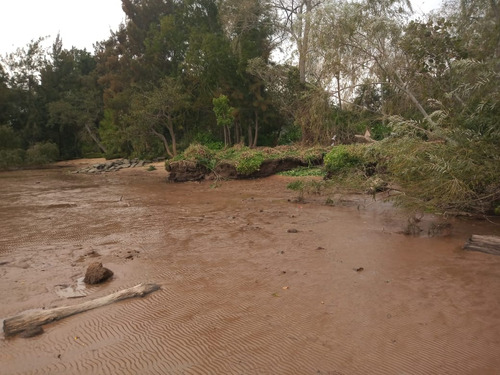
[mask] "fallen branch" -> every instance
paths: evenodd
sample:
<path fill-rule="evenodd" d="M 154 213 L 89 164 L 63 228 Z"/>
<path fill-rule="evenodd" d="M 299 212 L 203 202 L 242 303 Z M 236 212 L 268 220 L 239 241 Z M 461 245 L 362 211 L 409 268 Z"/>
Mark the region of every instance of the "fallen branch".
<path fill-rule="evenodd" d="M 472 235 L 468 242 L 464 245 L 464 249 L 469 250 L 475 251 L 479 251 L 495 255 L 500 255 L 500 236 L 476 235 Z"/>
<path fill-rule="evenodd" d="M 5 319 L 3 325 L 3 329 L 6 337 L 13 336 L 23 332 L 63 318 L 83 312 L 126 299 L 136 297 L 140 297 L 160 289 L 160 286 L 156 284 L 140 284 L 133 287 L 99 298 L 79 304 L 71 306 L 66 306 L 45 310 L 34 310 L 26 311 L 10 318 Z"/>

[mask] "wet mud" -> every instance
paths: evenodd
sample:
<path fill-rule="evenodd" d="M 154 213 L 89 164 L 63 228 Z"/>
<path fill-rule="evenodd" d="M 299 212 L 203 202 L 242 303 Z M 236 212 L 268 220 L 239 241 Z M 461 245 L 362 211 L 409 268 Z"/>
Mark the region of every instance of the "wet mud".
<path fill-rule="evenodd" d="M 123 301 L 43 326 L 44 333 L 30 338 L 0 338 L 0 374 L 416 374 L 498 374 L 500 370 L 500 256 L 461 250 L 470 234 L 500 234 L 499 222 L 451 220 L 444 236 L 404 236 L 409 214 L 366 196 L 331 206 L 324 205 L 324 196 L 307 203 L 294 203 L 295 193 L 285 189 L 290 178 L 277 176 L 255 180 L 174 184 L 165 182 L 166 174 L 160 163 L 156 172 L 138 168 L 94 175 L 70 173 L 89 161 L 60 164 L 58 168 L 0 173 L 0 319 L 6 318 L 28 309 L 73 305 L 142 283 L 159 283 L 162 289 L 143 298 Z M 97 261 L 114 272 L 112 279 L 95 287 L 81 284 L 87 265 Z M 432 224 L 440 218 L 424 218 L 422 224 Z"/>

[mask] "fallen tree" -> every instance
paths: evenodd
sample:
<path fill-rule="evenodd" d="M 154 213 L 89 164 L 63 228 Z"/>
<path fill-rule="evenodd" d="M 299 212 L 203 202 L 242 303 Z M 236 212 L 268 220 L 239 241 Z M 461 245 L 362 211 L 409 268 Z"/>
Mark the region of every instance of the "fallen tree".
<path fill-rule="evenodd" d="M 145 283 L 99 298 L 71 306 L 66 306 L 45 310 L 31 310 L 23 312 L 15 316 L 5 319 L 3 325 L 3 329 L 6 337 L 14 336 L 28 330 L 32 330 L 37 327 L 83 312 L 110 304 L 122 300 L 135 297 L 140 297 L 160 289 L 160 286 L 156 284 L 143 284 Z"/>
<path fill-rule="evenodd" d="M 495 255 L 500 255 L 500 237 L 491 235 L 472 235 L 468 242 L 464 245 L 464 249 L 469 250 L 475 251 L 479 251 Z"/>

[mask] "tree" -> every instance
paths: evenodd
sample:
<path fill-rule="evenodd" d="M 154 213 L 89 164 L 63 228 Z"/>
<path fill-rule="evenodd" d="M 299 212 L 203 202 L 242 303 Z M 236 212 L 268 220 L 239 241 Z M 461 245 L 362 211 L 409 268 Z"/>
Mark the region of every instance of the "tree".
<path fill-rule="evenodd" d="M 177 155 L 177 143 L 176 130 L 182 128 L 182 113 L 186 108 L 188 104 L 188 97 L 180 83 L 171 77 L 166 77 L 161 80 L 159 87 L 152 89 L 151 91 L 139 92 L 134 95 L 132 103 L 131 113 L 129 117 L 129 123 L 134 135 L 137 131 L 149 133 L 160 139 L 164 145 L 164 149 L 168 156 L 173 157 Z"/>
<path fill-rule="evenodd" d="M 221 94 L 219 97 L 213 99 L 213 110 L 215 114 L 218 126 L 223 127 L 224 131 L 224 143 L 226 147 L 231 141 L 230 130 L 234 122 L 234 115 L 235 109 L 229 105 L 229 100 L 227 96 Z"/>
<path fill-rule="evenodd" d="M 305 83 L 307 78 L 308 58 L 310 51 L 311 33 L 313 16 L 313 12 L 323 4 L 323 0 L 278 0 L 273 3 L 280 21 L 278 26 L 286 39 L 290 40 L 294 45 L 298 54 L 298 65 L 300 82 Z"/>
<path fill-rule="evenodd" d="M 44 118 L 43 103 L 39 95 L 41 80 L 41 72 L 43 68 L 47 63 L 46 52 L 42 45 L 44 38 L 40 38 L 31 42 L 24 48 L 19 48 L 14 52 L 4 57 L 2 62 L 7 68 L 8 75 L 7 84 L 10 90 L 14 104 L 14 108 L 11 118 L 11 124 L 15 131 L 20 134 L 25 146 L 36 143 L 44 138 Z"/>

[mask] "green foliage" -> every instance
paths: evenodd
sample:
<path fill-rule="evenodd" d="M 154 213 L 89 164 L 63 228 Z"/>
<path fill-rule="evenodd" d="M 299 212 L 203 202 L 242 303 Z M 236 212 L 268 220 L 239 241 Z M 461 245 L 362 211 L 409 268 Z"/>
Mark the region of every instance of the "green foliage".
<path fill-rule="evenodd" d="M 212 170 L 216 167 L 217 160 L 215 157 L 215 152 L 207 147 L 197 143 L 192 143 L 183 153 L 182 158 L 186 160 L 191 160 L 196 162 L 210 170 Z"/>
<path fill-rule="evenodd" d="M 238 173 L 247 176 L 259 170 L 264 160 L 285 159 L 290 158 L 313 165 L 321 162 L 322 157 L 326 152 L 324 148 L 316 147 L 308 149 L 286 146 L 281 146 L 274 148 L 266 148 L 252 149 L 248 147 L 240 145 L 236 145 L 230 148 L 226 148 L 219 150 L 213 150 L 203 145 L 197 143 L 193 143 L 181 154 L 174 158 L 170 159 L 167 163 L 179 160 L 188 160 L 193 161 L 211 170 L 213 170 L 219 162 L 224 161 L 234 164 Z M 309 173 L 319 174 L 320 172 L 317 168 L 316 171 Z"/>
<path fill-rule="evenodd" d="M 319 176 L 323 177 L 325 176 L 325 172 L 323 168 L 319 167 L 299 167 L 291 170 L 278 173 L 279 175 L 295 177 Z"/>
<path fill-rule="evenodd" d="M 200 131 L 194 136 L 192 144 L 193 143 L 198 143 L 203 145 L 211 150 L 217 151 L 218 150 L 222 150 L 224 147 L 224 143 L 220 141 L 216 140 L 216 139 L 210 132 L 204 131 L 206 132 Z"/>
<path fill-rule="evenodd" d="M 259 170 L 262 163 L 265 159 L 264 155 L 260 152 L 250 151 L 251 150 L 242 152 L 236 162 L 236 169 L 239 174 L 245 175 L 249 175 Z"/>
<path fill-rule="evenodd" d="M 19 136 L 15 133 L 14 129 L 10 126 L 5 125 L 1 125 L 0 128 L 0 150 L 14 149 L 22 147 L 21 146 L 21 140 Z"/>
<path fill-rule="evenodd" d="M 304 189 L 304 185 L 305 185 L 303 180 L 296 180 L 287 184 L 287 189 L 295 191 L 301 191 Z"/>
<path fill-rule="evenodd" d="M 332 148 L 332 150 L 324 157 L 324 164 L 326 172 L 330 175 L 346 174 L 354 169 L 360 168 L 363 164 L 365 147 L 358 145 L 340 145 Z"/>
<path fill-rule="evenodd" d="M 497 143 L 486 143 L 478 139 L 470 140 L 465 138 L 455 139 L 453 143 L 435 142 L 427 142 L 410 137 L 405 137 L 394 139 L 389 139 L 374 146 L 377 149 L 391 179 L 403 188 L 405 195 L 400 197 L 401 203 L 431 211 L 457 211 L 494 212 L 494 202 L 500 198 L 500 156 Z"/>
<path fill-rule="evenodd" d="M 115 117 L 115 113 L 112 109 L 108 109 L 104 111 L 104 116 L 100 123 L 99 130 L 99 135 L 102 141 L 106 148 L 106 158 L 109 159 L 126 156 L 128 153 L 125 146 L 126 142 L 123 137 L 123 133 L 118 126 Z"/>
<path fill-rule="evenodd" d="M 433 210 L 457 209 L 490 212 L 498 211 L 499 191 L 500 97 L 498 0 L 448 1 L 440 15 L 411 21 L 402 1 L 333 2 L 317 7 L 302 1 L 288 15 L 286 25 L 280 23 L 268 3 L 256 0 L 235 1 L 123 1 L 127 21 L 96 47 L 95 54 L 76 49 L 65 50 L 59 36 L 50 49 L 43 47 L 43 37 L 0 59 L 0 168 L 46 163 L 59 157 L 70 158 L 102 152 L 108 159 L 122 156 L 153 157 L 166 154 L 173 160 L 187 158 L 213 170 L 222 159 L 233 163 L 243 175 L 258 171 L 264 159 L 293 158 L 314 166 L 326 153 L 322 147 L 305 150 L 293 147 L 255 148 L 259 146 L 291 145 L 297 142 L 328 146 L 335 134 L 335 147 L 325 156 L 325 171 L 337 186 L 364 188 L 372 174 L 385 174 L 382 180 L 398 183 L 407 202 Z M 297 41 L 299 67 L 271 61 L 273 47 L 278 46 L 277 32 L 284 32 Z M 347 146 L 368 129 L 378 144 L 367 146 Z M 302 190 L 314 192 L 324 188 L 315 182 L 306 182 Z M 303 168 L 289 174 L 318 173 Z M 185 154 L 177 156 L 177 149 L 187 148 Z M 223 149 L 234 142 L 239 146 Z"/>
<path fill-rule="evenodd" d="M 291 145 L 300 141 L 302 137 L 302 134 L 301 127 L 297 125 L 294 124 L 284 129 L 280 135 L 278 142 L 279 145 Z"/>
<path fill-rule="evenodd" d="M 301 149 L 300 153 L 300 159 L 304 162 L 308 164 L 310 166 L 320 164 L 323 160 L 327 152 L 325 148 L 317 146 L 314 146 L 309 148 Z"/>
<path fill-rule="evenodd" d="M 302 180 L 296 180 L 287 184 L 287 189 L 298 192 L 297 200 L 298 202 L 302 202 L 304 201 L 305 189 L 305 182 Z"/>
<path fill-rule="evenodd" d="M 25 151 L 21 149 L 17 148 L 18 149 L 0 149 L 0 170 L 2 170 L 20 167 L 23 165 L 24 161 Z"/>
<path fill-rule="evenodd" d="M 213 98 L 213 110 L 215 114 L 218 126 L 224 127 L 230 127 L 233 123 L 234 119 L 233 114 L 235 109 L 229 105 L 229 100 L 227 96 L 220 94 L 218 98 Z"/>
<path fill-rule="evenodd" d="M 57 160 L 59 156 L 59 151 L 57 145 L 53 143 L 48 142 L 44 143 L 38 143 L 31 147 L 26 151 L 25 160 L 25 164 L 32 166 L 36 166 L 48 164 Z"/>

